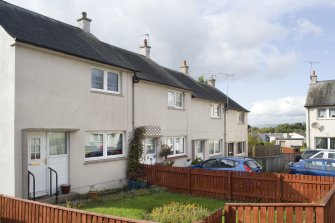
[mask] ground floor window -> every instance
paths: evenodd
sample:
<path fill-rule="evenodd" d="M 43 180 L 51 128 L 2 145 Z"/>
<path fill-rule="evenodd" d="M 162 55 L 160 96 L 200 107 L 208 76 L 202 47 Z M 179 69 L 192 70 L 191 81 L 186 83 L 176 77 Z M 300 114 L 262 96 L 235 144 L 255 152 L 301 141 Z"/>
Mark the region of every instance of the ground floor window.
<path fill-rule="evenodd" d="M 238 142 L 237 147 L 237 152 L 238 154 L 245 153 L 246 142 Z"/>
<path fill-rule="evenodd" d="M 94 133 L 87 133 L 85 137 L 85 157 L 86 159 L 95 158 L 95 159 L 111 157 L 123 155 L 124 153 L 124 134 L 121 132 L 107 132 L 101 133 L 98 132 Z"/>
<path fill-rule="evenodd" d="M 172 151 L 171 156 L 183 154 L 185 154 L 185 138 L 183 137 L 169 137 L 167 138 L 166 139 L 166 145 L 171 146 L 172 146 Z"/>
<path fill-rule="evenodd" d="M 321 137 L 316 137 L 315 140 L 315 148 L 318 149 L 335 149 L 335 138 Z"/>
<path fill-rule="evenodd" d="M 234 156 L 234 143 L 228 143 L 228 156 Z"/>
<path fill-rule="evenodd" d="M 220 140 L 212 140 L 210 141 L 209 142 L 209 155 L 216 155 L 221 154 L 221 145 Z"/>

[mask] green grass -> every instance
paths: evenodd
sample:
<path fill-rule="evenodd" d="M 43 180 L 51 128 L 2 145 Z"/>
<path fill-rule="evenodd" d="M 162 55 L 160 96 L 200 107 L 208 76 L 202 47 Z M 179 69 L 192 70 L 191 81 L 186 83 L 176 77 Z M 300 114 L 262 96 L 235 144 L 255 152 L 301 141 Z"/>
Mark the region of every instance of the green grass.
<path fill-rule="evenodd" d="M 208 209 L 212 212 L 219 208 L 223 208 L 225 202 L 223 200 L 213 199 L 198 197 L 188 196 L 190 195 L 179 194 L 163 191 L 158 192 L 156 191 L 145 190 L 145 191 L 133 193 L 128 192 L 115 195 L 106 196 L 98 198 L 95 200 L 91 200 L 85 203 L 80 209 L 92 212 L 100 213 L 129 218 L 135 219 L 144 220 L 146 214 L 151 212 L 152 208 L 167 204 L 171 202 L 190 203 L 194 203 L 199 205 Z"/>

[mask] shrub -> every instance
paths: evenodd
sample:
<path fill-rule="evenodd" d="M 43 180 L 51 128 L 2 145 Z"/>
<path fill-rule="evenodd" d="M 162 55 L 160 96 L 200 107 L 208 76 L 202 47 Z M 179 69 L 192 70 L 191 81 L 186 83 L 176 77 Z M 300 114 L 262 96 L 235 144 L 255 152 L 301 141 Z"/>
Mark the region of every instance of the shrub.
<path fill-rule="evenodd" d="M 172 153 L 172 146 L 169 146 L 165 144 L 164 144 L 162 145 L 161 146 L 161 150 L 159 154 L 159 156 L 164 158 L 164 160 L 166 160 L 169 154 L 170 156 Z"/>
<path fill-rule="evenodd" d="M 145 131 L 144 127 L 139 127 L 134 130 L 134 134 L 129 144 L 128 162 L 127 173 L 127 178 L 131 180 L 134 180 L 139 178 L 142 174 L 142 168 L 141 164 L 139 160 L 142 156 L 143 152 L 143 142 L 145 135 Z"/>
<path fill-rule="evenodd" d="M 149 220 L 155 221 L 161 223 L 190 223 L 194 221 L 200 220 L 210 215 L 210 213 L 208 209 L 202 207 L 195 204 L 189 204 L 191 203 L 183 204 L 175 202 L 172 202 L 172 203 L 165 205 L 161 207 L 154 208 L 150 214 L 149 215 Z"/>
<path fill-rule="evenodd" d="M 196 159 L 192 161 L 191 165 L 195 165 L 203 162 L 203 160 L 201 158 L 197 157 L 196 158 Z"/>

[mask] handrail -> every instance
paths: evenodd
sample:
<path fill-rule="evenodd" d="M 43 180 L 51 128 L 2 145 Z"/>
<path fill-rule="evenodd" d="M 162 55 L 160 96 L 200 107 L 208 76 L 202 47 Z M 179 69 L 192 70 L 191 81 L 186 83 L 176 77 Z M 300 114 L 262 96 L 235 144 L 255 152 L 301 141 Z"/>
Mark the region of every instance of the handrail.
<path fill-rule="evenodd" d="M 31 198 L 30 193 L 30 176 L 34 177 L 33 178 L 33 198 L 32 200 L 36 201 L 35 200 L 35 175 L 31 172 L 28 170 L 28 199 L 30 200 Z"/>
<path fill-rule="evenodd" d="M 58 187 L 58 175 L 57 171 L 56 171 L 50 167 L 48 167 L 48 168 L 50 172 L 49 171 L 50 175 L 49 173 L 50 179 L 50 195 L 52 195 L 52 172 L 54 172 L 56 176 L 56 194 L 55 192 L 56 198 L 56 202 L 58 205 L 58 196 L 59 192 Z"/>

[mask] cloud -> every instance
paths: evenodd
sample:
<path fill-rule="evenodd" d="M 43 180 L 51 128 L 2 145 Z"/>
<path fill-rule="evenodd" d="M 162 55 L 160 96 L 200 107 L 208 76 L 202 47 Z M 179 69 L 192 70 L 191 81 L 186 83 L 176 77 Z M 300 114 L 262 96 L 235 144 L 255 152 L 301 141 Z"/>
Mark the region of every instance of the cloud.
<path fill-rule="evenodd" d="M 305 19 L 300 19 L 297 21 L 296 30 L 297 34 L 298 32 L 298 39 L 301 39 L 306 36 L 311 35 L 318 36 L 322 34 L 322 28 L 314 24 L 307 19 L 303 18 Z"/>
<path fill-rule="evenodd" d="M 287 97 L 280 98 L 273 100 L 268 100 L 260 101 L 253 103 L 249 117 L 250 125 L 271 124 L 286 123 L 305 122 L 305 108 L 304 110 L 305 96 L 289 96 Z"/>

